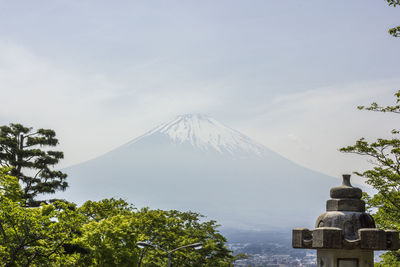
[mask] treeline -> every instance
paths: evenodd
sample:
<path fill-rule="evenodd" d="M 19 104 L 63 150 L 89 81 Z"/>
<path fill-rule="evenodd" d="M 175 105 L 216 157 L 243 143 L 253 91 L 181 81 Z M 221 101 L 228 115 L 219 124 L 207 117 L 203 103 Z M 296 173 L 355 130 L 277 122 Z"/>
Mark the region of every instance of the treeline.
<path fill-rule="evenodd" d="M 28 208 L 24 207 L 23 191 L 20 186 L 17 178 L 9 175 L 10 169 L 0 168 L 0 250 L 1 264 L 5 266 L 140 266 L 167 266 L 167 256 L 164 251 L 150 248 L 139 249 L 137 245 L 137 241 L 150 241 L 168 250 L 184 245 L 198 242 L 202 242 L 202 248 L 198 250 L 188 248 L 173 254 L 173 266 L 227 266 L 232 262 L 233 258 L 230 252 L 225 246 L 226 239 L 216 230 L 217 226 L 215 221 L 202 221 L 202 216 L 197 213 L 191 212 L 167 211 L 146 209 L 136 210 L 133 206 L 122 200 L 106 199 L 97 202 L 89 201 L 79 207 L 73 203 L 57 201 L 34 208 Z"/>
<path fill-rule="evenodd" d="M 192 212 L 153 210 L 145 208 L 139 210 L 122 199 L 106 199 L 99 201 L 88 201 L 81 206 L 65 200 L 49 199 L 38 199 L 45 194 L 50 194 L 68 187 L 66 174 L 51 168 L 63 158 L 63 152 L 47 149 L 59 144 L 54 131 L 46 129 L 34 130 L 19 124 L 0 127 L 0 266 L 167 266 L 167 251 L 193 243 L 202 243 L 201 249 L 185 248 L 172 253 L 172 266 L 230 266 L 235 259 L 225 245 L 227 239 L 219 233 L 216 221 L 206 221 L 202 215 Z M 139 248 L 137 242 L 143 241 L 156 245 L 162 248 L 149 247 Z"/>

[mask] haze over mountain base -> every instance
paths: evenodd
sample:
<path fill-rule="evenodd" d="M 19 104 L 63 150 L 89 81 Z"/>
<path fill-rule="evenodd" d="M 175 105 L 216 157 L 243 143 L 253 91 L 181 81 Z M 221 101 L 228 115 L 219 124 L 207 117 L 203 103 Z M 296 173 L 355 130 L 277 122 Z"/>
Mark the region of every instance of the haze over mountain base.
<path fill-rule="evenodd" d="M 121 197 L 139 207 L 148 206 L 152 208 L 188 210 L 199 212 L 227 227 L 254 229 L 272 229 L 294 227 L 312 227 L 316 216 L 325 210 L 325 202 L 329 196 L 329 189 L 339 184 L 341 180 L 318 173 L 295 164 L 238 132 L 227 127 L 205 115 L 183 115 L 108 153 L 92 160 L 65 169 L 70 186 L 67 191 L 57 196 L 80 203 L 88 199 L 97 200 L 108 197 Z"/>

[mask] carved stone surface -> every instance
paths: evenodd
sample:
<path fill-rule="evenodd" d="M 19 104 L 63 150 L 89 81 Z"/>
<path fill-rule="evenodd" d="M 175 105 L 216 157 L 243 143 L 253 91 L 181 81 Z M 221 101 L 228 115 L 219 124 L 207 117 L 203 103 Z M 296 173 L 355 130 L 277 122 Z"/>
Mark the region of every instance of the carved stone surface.
<path fill-rule="evenodd" d="M 378 229 L 360 229 L 359 232 L 360 240 L 361 240 L 360 244 L 360 248 L 362 249 L 379 250 L 385 250 L 387 241 L 386 240 L 386 235 L 385 231 Z"/>
<path fill-rule="evenodd" d="M 373 218 L 369 214 L 362 212 L 337 211 L 331 211 L 322 214 L 318 218 L 315 226 L 316 228 L 323 227 L 336 227 L 342 229 L 343 231 L 344 238 L 351 240 L 354 240 L 359 238 L 358 234 L 358 230 L 364 228 L 375 228 L 375 224 Z"/>
<path fill-rule="evenodd" d="M 292 244 L 293 248 L 311 248 L 312 242 L 312 231 L 308 230 L 310 229 L 302 228 L 294 228 L 292 232 Z"/>
<path fill-rule="evenodd" d="M 354 240 L 349 240 L 344 237 L 342 229 L 333 227 L 320 227 L 311 231 L 305 228 L 297 228 L 293 229 L 292 244 L 293 248 L 311 248 L 318 249 L 322 248 L 329 249 L 337 249 L 339 248 L 347 250 L 357 249 L 378 250 L 396 250 L 400 248 L 399 239 L 399 232 L 394 230 L 389 230 L 385 231 L 375 228 L 365 228 L 358 231 L 359 238 Z"/>
<path fill-rule="evenodd" d="M 331 199 L 327 201 L 326 206 L 326 211 L 353 211 L 364 212 L 365 210 L 365 203 L 363 200 L 357 199 Z"/>
<path fill-rule="evenodd" d="M 345 266 L 350 267 L 348 266 L 370 267 L 374 267 L 374 255 L 373 251 L 357 249 L 347 250 L 342 249 L 338 250 L 326 249 L 318 249 L 317 254 L 317 261 L 318 267 L 338 267 Z M 348 261 L 352 259 L 357 259 L 358 264 L 352 265 L 342 265 L 339 263 L 343 264 L 343 260 Z"/>
<path fill-rule="evenodd" d="M 350 250 L 355 249 L 360 247 L 360 239 L 354 240 L 343 239 L 342 245 L 343 243 L 343 249 Z"/>
<path fill-rule="evenodd" d="M 318 228 L 313 231 L 313 236 L 312 247 L 315 248 L 331 248 L 338 249 L 342 248 L 342 231 L 340 228 L 328 227 L 320 227 L 322 228 Z"/>
<path fill-rule="evenodd" d="M 386 245 L 388 250 L 397 250 L 400 248 L 399 239 L 399 232 L 394 230 L 387 230 L 385 231 L 386 235 Z"/>
<path fill-rule="evenodd" d="M 323 227 L 336 227 L 342 229 L 344 238 L 350 241 L 359 239 L 358 230 L 364 228 L 375 228 L 375 224 L 373 218 L 369 214 L 365 213 L 365 202 L 360 199 L 362 194 L 361 189 L 353 187 L 350 183 L 350 175 L 343 175 L 343 181 L 341 186 L 335 187 L 330 190 L 331 199 L 327 201 L 326 206 L 327 211 L 319 216 L 315 225 L 316 228 Z"/>
<path fill-rule="evenodd" d="M 358 188 L 353 187 L 350 182 L 350 175 L 343 175 L 343 181 L 341 186 L 335 187 L 330 190 L 330 194 L 331 198 L 351 198 L 360 199 L 362 195 L 362 190 Z"/>
<path fill-rule="evenodd" d="M 349 180 L 350 176 L 344 174 L 342 186 L 331 188 L 331 199 L 327 201 L 327 211 L 319 216 L 315 225 L 315 229 L 311 231 L 305 228 L 297 228 L 293 230 L 293 235 L 292 244 L 294 248 L 310 248 L 317 249 L 318 253 L 322 251 L 325 258 L 336 259 L 336 256 L 352 255 L 352 252 L 359 251 L 360 257 L 368 262 L 360 266 L 373 266 L 373 250 L 395 250 L 400 249 L 399 232 L 392 230 L 383 231 L 375 228 L 375 223 L 371 215 L 365 212 L 365 203 L 360 199 L 362 193 L 360 189 L 352 187 Z M 322 254 L 318 254 L 318 259 L 322 260 Z"/>

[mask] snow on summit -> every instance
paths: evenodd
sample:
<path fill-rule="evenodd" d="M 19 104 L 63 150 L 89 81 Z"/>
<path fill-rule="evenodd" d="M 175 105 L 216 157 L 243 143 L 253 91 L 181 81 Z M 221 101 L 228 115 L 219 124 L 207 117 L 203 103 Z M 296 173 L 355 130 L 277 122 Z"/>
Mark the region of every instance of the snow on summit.
<path fill-rule="evenodd" d="M 73 198 L 82 203 L 89 198 L 98 200 L 105 198 L 116 197 L 133 201 L 137 207 L 152 207 L 169 210 L 193 210 L 221 222 L 226 226 L 240 227 L 247 226 L 252 228 L 264 225 L 268 227 L 291 227 L 295 225 L 305 225 L 321 209 L 320 202 L 326 200 L 326 192 L 314 188 L 331 188 L 340 181 L 301 167 L 261 145 L 242 134 L 225 126 L 209 116 L 197 115 L 182 115 L 107 153 L 92 160 L 68 168 L 69 181 L 72 186 L 66 194 L 60 193 L 56 198 Z M 276 207 L 276 199 L 280 199 L 279 208 Z M 286 197 L 282 199 L 282 191 Z"/>
<path fill-rule="evenodd" d="M 147 137 L 157 134 L 161 134 L 168 137 L 174 144 L 189 144 L 194 147 L 204 151 L 215 150 L 221 153 L 227 152 L 233 155 L 244 154 L 253 154 L 260 156 L 265 149 L 263 146 L 253 141 L 248 137 L 230 128 L 225 126 L 213 118 L 206 115 L 198 114 L 186 114 L 178 116 L 171 121 L 161 125 L 148 132 L 142 136 L 133 140 L 130 144 L 135 143 L 141 139 Z"/>

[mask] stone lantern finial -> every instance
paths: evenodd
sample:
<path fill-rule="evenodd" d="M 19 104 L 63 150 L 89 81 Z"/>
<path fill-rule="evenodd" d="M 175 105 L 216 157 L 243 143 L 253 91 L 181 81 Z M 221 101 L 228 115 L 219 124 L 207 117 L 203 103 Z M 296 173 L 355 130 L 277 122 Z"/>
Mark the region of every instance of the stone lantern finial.
<path fill-rule="evenodd" d="M 351 185 L 350 180 L 350 175 L 345 174 L 341 185 L 330 190 L 331 199 L 326 202 L 326 212 L 322 214 L 317 218 L 314 231 L 309 230 L 305 228 L 297 228 L 293 230 L 292 247 L 299 248 L 317 249 L 317 256 L 318 266 L 325 267 L 340 267 L 341 260 L 345 266 L 373 266 L 373 250 L 395 250 L 399 249 L 399 232 L 391 230 L 385 231 L 375 228 L 375 223 L 371 215 L 365 212 L 365 202 L 361 200 L 362 194 L 362 190 Z"/>

